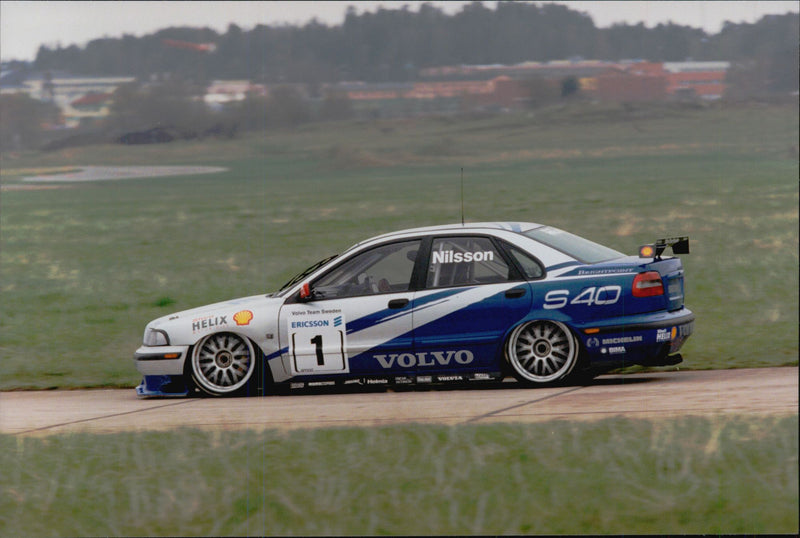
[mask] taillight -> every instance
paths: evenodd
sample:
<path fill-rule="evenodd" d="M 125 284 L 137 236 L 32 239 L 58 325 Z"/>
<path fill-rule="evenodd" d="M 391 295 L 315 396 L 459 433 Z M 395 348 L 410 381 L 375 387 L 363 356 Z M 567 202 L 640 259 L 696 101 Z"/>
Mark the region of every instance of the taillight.
<path fill-rule="evenodd" d="M 634 297 L 647 297 L 663 295 L 664 291 L 663 283 L 660 274 L 655 271 L 649 271 L 647 272 L 637 274 L 633 281 L 632 292 Z"/>

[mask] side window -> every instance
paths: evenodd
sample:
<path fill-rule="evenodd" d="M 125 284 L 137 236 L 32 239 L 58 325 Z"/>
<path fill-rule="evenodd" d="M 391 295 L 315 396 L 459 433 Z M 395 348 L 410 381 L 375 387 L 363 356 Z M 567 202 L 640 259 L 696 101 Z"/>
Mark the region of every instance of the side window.
<path fill-rule="evenodd" d="M 313 289 L 323 299 L 360 296 L 367 295 L 408 291 L 411 280 L 416 257 L 420 244 L 419 239 L 380 246 L 357 255 L 314 282 Z"/>
<path fill-rule="evenodd" d="M 509 280 L 510 269 L 490 239 L 483 237 L 448 237 L 434 239 L 426 282 L 426 286 L 430 288 L 482 284 L 501 283 Z"/>
<path fill-rule="evenodd" d="M 533 258 L 531 256 L 515 247 L 505 244 L 504 246 L 520 267 L 522 269 L 524 277 L 528 280 L 538 279 L 544 276 L 544 271 L 541 265 Z"/>

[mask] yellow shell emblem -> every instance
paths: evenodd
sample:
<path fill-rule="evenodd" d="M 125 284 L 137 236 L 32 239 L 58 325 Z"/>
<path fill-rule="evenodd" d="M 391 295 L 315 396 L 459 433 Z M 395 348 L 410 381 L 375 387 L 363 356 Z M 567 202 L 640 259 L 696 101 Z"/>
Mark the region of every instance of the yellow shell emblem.
<path fill-rule="evenodd" d="M 234 313 L 233 319 L 238 326 L 244 326 L 248 325 L 253 318 L 253 312 L 248 310 L 238 311 L 235 315 Z"/>

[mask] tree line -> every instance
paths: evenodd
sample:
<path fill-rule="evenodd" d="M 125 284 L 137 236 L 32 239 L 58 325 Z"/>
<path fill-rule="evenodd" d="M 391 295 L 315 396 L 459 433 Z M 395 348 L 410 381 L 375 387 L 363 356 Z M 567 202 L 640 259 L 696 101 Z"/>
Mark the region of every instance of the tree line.
<path fill-rule="evenodd" d="M 447 65 L 503 63 L 557 60 L 578 57 L 603 60 L 642 59 L 653 61 L 720 60 L 765 66 L 772 90 L 797 89 L 799 14 L 770 15 L 752 24 L 727 23 L 716 35 L 689 26 L 662 24 L 650 29 L 642 25 L 617 24 L 608 28 L 598 28 L 587 14 L 556 4 L 501 2 L 493 9 L 475 1 L 451 16 L 428 2 L 416 9 L 385 9 L 359 14 L 351 5 L 341 25 L 326 26 L 315 19 L 303 26 L 259 24 L 247 31 L 232 23 L 223 34 L 208 28 L 172 27 L 141 37 L 102 38 L 91 41 L 85 46 L 40 46 L 33 66 L 37 70 L 65 70 L 76 74 L 137 76 L 143 80 L 163 72 L 200 82 L 216 79 L 245 79 L 262 83 L 294 82 L 312 84 L 350 80 L 380 82 L 415 80 L 421 68 Z M 170 46 L 169 42 L 214 43 L 214 48 L 207 51 Z"/>
<path fill-rule="evenodd" d="M 240 132 L 298 125 L 310 121 L 345 119 L 354 115 L 348 98 L 317 91 L 323 83 L 351 80 L 374 82 L 402 82 L 416 80 L 421 68 L 447 65 L 503 63 L 580 58 L 612 60 L 641 58 L 653 61 L 722 60 L 733 62 L 727 76 L 729 99 L 745 99 L 773 92 L 784 94 L 798 90 L 798 43 L 800 15 L 767 16 L 752 24 L 725 24 L 719 33 L 710 35 L 700 29 L 670 24 L 647 28 L 641 24 L 596 28 L 590 16 L 561 5 L 500 2 L 494 10 L 475 1 L 449 16 L 432 4 L 421 4 L 416 12 L 409 9 L 380 9 L 358 15 L 351 6 L 341 26 L 326 26 L 314 20 L 302 26 L 256 26 L 249 32 L 231 24 L 223 35 L 207 28 L 168 28 L 143 37 L 104 38 L 89 42 L 85 47 L 40 47 L 33 68 L 44 72 L 59 71 L 98 76 L 135 75 L 137 82 L 117 88 L 109 116 L 93 127 L 68 136 L 47 134 L 44 126 L 60 121 L 56 106 L 21 95 L 0 95 L 0 151 L 26 148 L 120 141 L 120 137 L 156 136 L 189 139 L 208 136 L 234 137 Z M 211 79 L 245 79 L 270 85 L 269 97 L 253 96 L 211 111 L 200 99 Z M 298 93 L 292 83 L 303 83 L 315 99 L 311 102 Z M 174 43 L 215 44 L 212 48 L 175 47 Z M 543 93 L 534 79 L 530 81 L 532 95 Z M 159 133 L 149 132 L 158 125 Z"/>

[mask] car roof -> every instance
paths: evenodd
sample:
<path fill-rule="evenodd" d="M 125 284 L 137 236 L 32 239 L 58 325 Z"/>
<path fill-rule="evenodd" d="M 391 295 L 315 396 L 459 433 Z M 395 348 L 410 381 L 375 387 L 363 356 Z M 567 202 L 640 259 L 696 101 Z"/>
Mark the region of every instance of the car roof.
<path fill-rule="evenodd" d="M 481 222 L 479 223 L 460 223 L 422 227 L 400 230 L 376 236 L 361 242 L 357 246 L 367 242 L 378 241 L 397 236 L 420 235 L 436 233 L 442 231 L 475 232 L 490 230 L 501 230 L 522 233 L 532 229 L 542 227 L 542 225 L 528 222 Z"/>

